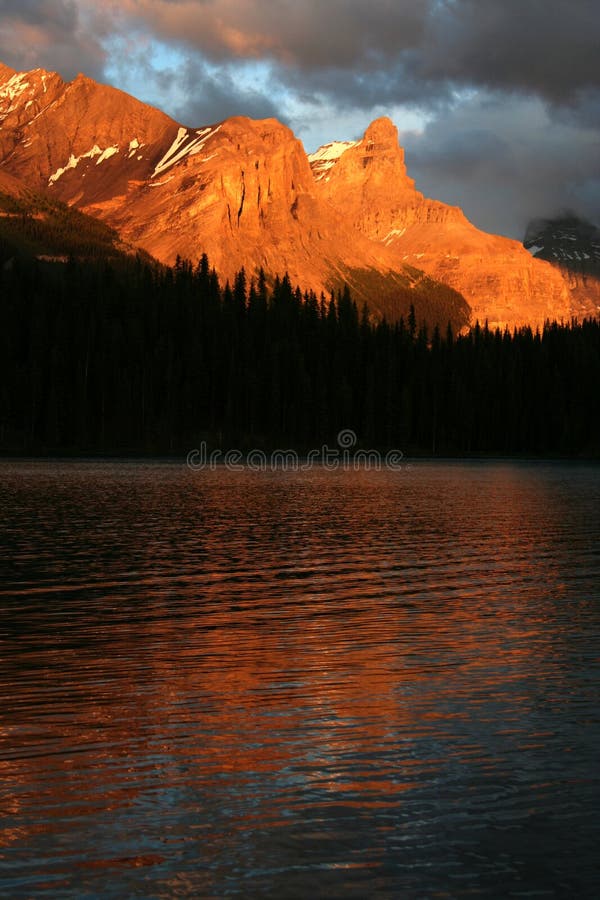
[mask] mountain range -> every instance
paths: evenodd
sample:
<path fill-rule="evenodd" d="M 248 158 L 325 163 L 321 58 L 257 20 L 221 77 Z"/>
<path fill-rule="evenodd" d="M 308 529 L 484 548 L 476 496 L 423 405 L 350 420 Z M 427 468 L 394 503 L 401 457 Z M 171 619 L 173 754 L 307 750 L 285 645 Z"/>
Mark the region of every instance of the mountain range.
<path fill-rule="evenodd" d="M 570 211 L 551 218 L 531 220 L 527 228 L 524 240 L 524 245 L 536 259 L 547 260 L 560 269 L 565 279 L 579 299 L 585 312 L 590 315 L 597 315 L 600 308 L 600 229 L 589 221 Z"/>
<path fill-rule="evenodd" d="M 348 283 L 357 302 L 366 301 L 372 313 L 398 319 L 413 304 L 423 318 L 462 327 L 477 320 L 504 328 L 597 314 L 600 304 L 597 275 L 559 266 L 555 257 L 539 258 L 516 241 L 482 232 L 471 224 L 460 209 L 423 196 L 408 175 L 396 127 L 387 117 L 373 121 L 360 141 L 332 142 L 309 156 L 291 130 L 275 119 L 255 120 L 240 116 L 190 129 L 127 94 L 81 75 L 70 82 L 42 69 L 18 73 L 0 63 L 0 193 L 16 195 L 25 189 L 64 203 L 108 225 L 126 245 L 141 248 L 162 262 L 172 265 L 179 256 L 196 262 L 204 252 L 223 279 L 231 280 L 242 266 L 250 277 L 262 270 L 270 277 L 286 273 L 300 288 L 328 292 Z"/>

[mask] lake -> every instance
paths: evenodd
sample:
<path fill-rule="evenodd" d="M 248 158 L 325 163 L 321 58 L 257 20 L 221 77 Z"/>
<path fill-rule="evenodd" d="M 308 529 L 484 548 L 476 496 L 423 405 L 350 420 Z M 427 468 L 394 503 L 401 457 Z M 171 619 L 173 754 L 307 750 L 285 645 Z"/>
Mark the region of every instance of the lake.
<path fill-rule="evenodd" d="M 175 462 L 0 461 L 1 581 L 0 600 L 0 896 L 93 898 L 154 897 L 599 897 L 600 891 L 600 465 L 540 462 L 420 462 L 392 471 L 195 471 Z"/>

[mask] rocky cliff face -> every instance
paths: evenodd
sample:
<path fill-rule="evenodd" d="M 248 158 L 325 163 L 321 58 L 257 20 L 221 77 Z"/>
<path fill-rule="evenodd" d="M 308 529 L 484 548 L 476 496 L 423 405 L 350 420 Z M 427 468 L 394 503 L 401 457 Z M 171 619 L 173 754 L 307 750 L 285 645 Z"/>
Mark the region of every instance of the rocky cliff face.
<path fill-rule="evenodd" d="M 306 283 L 325 271 L 321 263 L 323 237 L 317 230 L 313 232 L 311 221 L 319 219 L 311 193 L 312 177 L 301 147 L 289 129 L 274 120 L 254 121 L 236 117 L 214 126 L 192 131 L 181 128 L 146 180 L 129 186 L 126 204 L 116 198 L 90 207 L 90 211 L 104 215 L 160 259 L 172 261 L 178 253 L 193 258 L 206 251 L 217 270 L 229 278 L 244 264 L 249 271 L 261 266 L 267 271 L 290 271 L 290 275 Z"/>
<path fill-rule="evenodd" d="M 398 290 L 414 290 L 415 306 L 436 291 L 423 273 L 402 265 L 388 248 L 359 233 L 316 195 L 313 175 L 303 147 L 288 128 L 273 119 L 255 121 L 241 117 L 197 129 L 182 128 L 166 116 L 113 89 L 80 76 L 68 84 L 52 73 L 39 72 L 16 74 L 7 69 L 0 91 L 0 114 L 3 118 L 0 170 L 17 174 L 55 197 L 72 204 L 117 228 L 125 241 L 136 243 L 161 260 L 172 264 L 178 255 L 195 260 L 205 251 L 223 278 L 231 279 L 243 265 L 249 275 L 263 268 L 269 275 L 288 273 L 293 283 L 321 292 L 350 283 L 357 301 L 368 301 L 373 311 L 395 318 L 407 312 L 407 299 L 398 300 Z M 468 305 L 457 295 L 451 298 L 454 321 L 468 322 Z"/>
<path fill-rule="evenodd" d="M 442 284 L 456 320 L 487 319 L 494 325 L 540 324 L 547 318 L 569 318 L 576 302 L 562 274 L 547 263 L 534 259 L 519 243 L 480 232 L 470 224 L 459 209 L 423 197 L 408 176 L 396 129 L 387 118 L 374 121 L 361 141 L 330 144 L 308 157 L 291 131 L 274 119 L 255 121 L 241 117 L 197 129 L 183 128 L 164 114 L 116 90 L 80 76 L 68 84 L 57 75 L 39 70 L 22 74 L 0 66 L 0 170 L 116 226 L 123 238 L 171 264 L 178 255 L 195 260 L 205 251 L 222 276 L 230 279 L 242 265 L 251 275 L 261 268 L 272 274 L 288 272 L 293 282 L 320 292 L 348 282 L 359 300 L 367 300 L 373 310 L 393 316 L 405 311 L 407 289 L 428 301 Z M 399 291 L 404 293 L 403 306 L 394 298 Z M 460 295 L 473 307 L 469 312 Z"/>
<path fill-rule="evenodd" d="M 129 241 L 137 243 L 158 258 L 172 263 L 178 254 L 195 260 L 204 251 L 223 278 L 231 279 L 242 266 L 252 275 L 262 268 L 266 273 L 288 273 L 293 283 L 323 292 L 352 279 L 359 298 L 369 299 L 376 310 L 379 298 L 369 296 L 356 281 L 354 272 L 373 271 L 392 280 L 400 278 L 413 284 L 415 279 L 385 246 L 374 243 L 354 231 L 330 208 L 315 196 L 313 175 L 301 144 L 289 129 L 273 119 L 257 121 L 239 117 L 197 130 L 179 128 L 171 144 L 154 160 L 154 166 L 145 179 L 129 179 L 124 194 L 94 196 L 88 190 L 77 199 L 86 211 L 106 219 Z"/>
<path fill-rule="evenodd" d="M 123 176 L 147 178 L 155 157 L 177 132 L 177 124 L 160 112 L 115 89 L 98 84 L 82 75 L 67 84 L 57 74 L 38 70 L 17 74 L 5 69 L 5 81 L 0 71 L 0 158 L 2 167 L 37 189 L 50 188 L 60 199 L 72 202 L 85 194 L 84 176 L 94 185 L 104 182 L 109 193 L 108 185 L 113 179 L 122 180 Z"/>
<path fill-rule="evenodd" d="M 491 326 L 542 324 L 546 318 L 568 319 L 573 311 L 573 299 L 564 278 L 549 265 L 534 259 L 518 242 L 479 231 L 466 218 L 460 209 L 426 198 L 415 189 L 413 180 L 407 176 L 403 150 L 398 146 L 398 131 L 389 119 L 383 118 L 371 124 L 361 141 L 348 147 L 330 163 L 326 172 L 315 169 L 316 186 L 330 204 L 347 214 L 355 227 L 373 240 L 380 241 L 396 253 L 398 261 L 416 266 L 436 279 L 453 287 L 465 297 L 471 306 L 473 319 L 488 320 Z"/>

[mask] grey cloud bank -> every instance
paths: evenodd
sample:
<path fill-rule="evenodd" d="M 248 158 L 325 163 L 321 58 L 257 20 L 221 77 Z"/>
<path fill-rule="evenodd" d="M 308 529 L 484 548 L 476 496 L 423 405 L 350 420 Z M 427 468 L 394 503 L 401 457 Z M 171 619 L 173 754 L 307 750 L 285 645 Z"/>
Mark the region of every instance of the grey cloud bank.
<path fill-rule="evenodd" d="M 103 0 L 1 0 L 0 5 L 0 60 L 19 69 L 40 65 L 72 78 L 79 70 L 103 81 L 116 72 L 125 78 L 127 88 L 189 124 L 204 124 L 239 112 L 255 117 L 275 115 L 293 126 L 312 111 L 331 128 L 322 138 L 355 137 L 375 114 L 403 106 L 417 111 L 428 123 L 421 133 L 403 135 L 410 171 L 424 193 L 462 205 L 477 225 L 520 238 L 528 218 L 571 206 L 594 220 L 600 219 L 600 73 L 597 46 L 600 29 L 600 5 L 594 0 L 526 0 L 370 0 L 303 0 Z M 247 65 L 253 61 L 269 64 L 269 83 L 248 80 Z M 120 40 L 138 49 L 115 62 L 110 53 Z M 335 121 L 343 113 L 345 125 L 355 121 L 354 134 L 337 134 Z M 168 54 L 176 53 L 181 65 L 173 67 Z"/>

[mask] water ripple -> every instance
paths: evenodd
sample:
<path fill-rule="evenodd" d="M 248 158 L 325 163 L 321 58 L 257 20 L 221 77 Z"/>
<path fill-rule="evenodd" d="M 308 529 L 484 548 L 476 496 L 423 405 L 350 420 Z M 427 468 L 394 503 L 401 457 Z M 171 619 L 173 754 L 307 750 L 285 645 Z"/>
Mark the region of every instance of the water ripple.
<path fill-rule="evenodd" d="M 169 463 L 5 463 L 0 463 L 2 570 L 0 589 L 0 892 L 8 896 L 121 897 L 323 896 L 348 897 L 599 896 L 600 880 L 597 864 L 599 780 L 600 469 L 596 466 L 528 463 L 416 464 L 404 472 L 196 473 Z"/>

